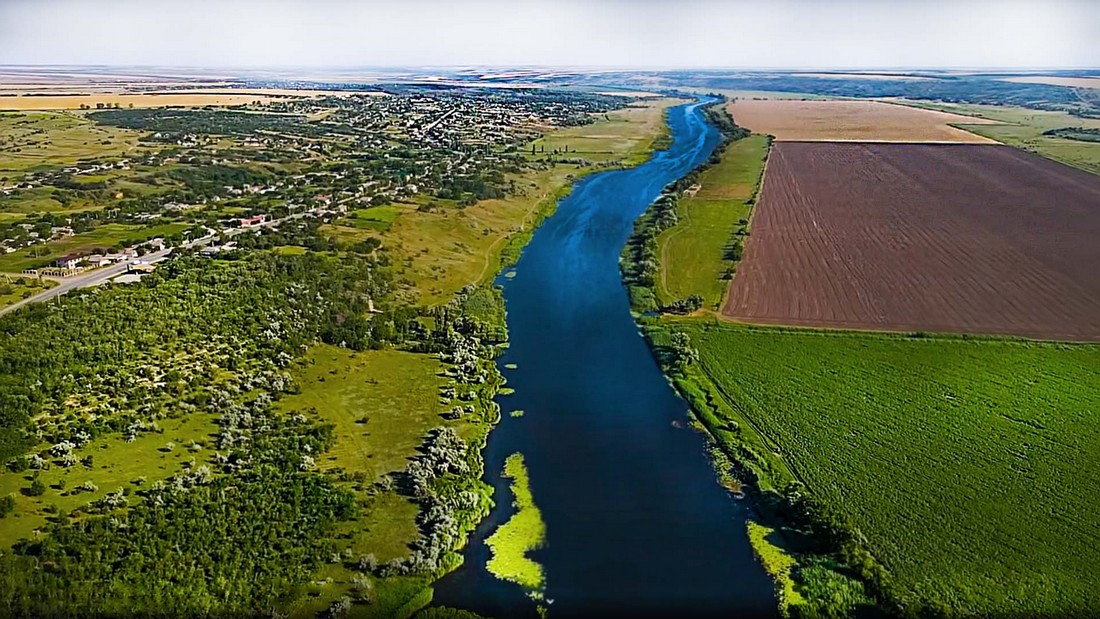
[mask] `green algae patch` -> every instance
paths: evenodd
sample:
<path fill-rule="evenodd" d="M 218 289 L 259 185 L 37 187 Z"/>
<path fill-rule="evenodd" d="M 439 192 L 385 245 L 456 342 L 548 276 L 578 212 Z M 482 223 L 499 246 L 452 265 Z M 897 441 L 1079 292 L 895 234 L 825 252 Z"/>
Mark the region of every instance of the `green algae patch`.
<path fill-rule="evenodd" d="M 504 469 L 504 476 L 512 480 L 510 487 L 513 495 L 516 513 L 485 541 L 493 554 L 487 564 L 488 571 L 500 579 L 511 581 L 531 590 L 540 590 L 544 583 L 544 571 L 542 566 L 528 557 L 527 553 L 540 547 L 545 542 L 545 524 L 531 494 L 527 471 L 522 454 L 516 453 L 508 457 Z"/>
<path fill-rule="evenodd" d="M 801 604 L 804 600 L 799 592 L 795 588 L 795 583 L 792 577 L 792 570 L 796 568 L 798 564 L 796 560 L 782 548 L 768 540 L 775 530 L 751 520 L 747 524 L 748 534 L 753 551 L 776 584 L 776 590 L 780 612 L 785 617 L 789 616 L 789 610 L 790 606 Z"/>

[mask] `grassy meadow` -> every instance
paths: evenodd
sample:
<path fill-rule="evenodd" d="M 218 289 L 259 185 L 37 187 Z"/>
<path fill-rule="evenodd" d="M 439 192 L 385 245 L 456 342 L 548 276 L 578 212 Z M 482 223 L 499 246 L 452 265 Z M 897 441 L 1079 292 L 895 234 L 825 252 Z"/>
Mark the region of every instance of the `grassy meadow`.
<path fill-rule="evenodd" d="M 0 309 L 17 302 L 28 296 L 44 291 L 57 285 L 53 280 L 28 277 L 14 277 L 0 276 Z"/>
<path fill-rule="evenodd" d="M 6 176 L 13 178 L 31 169 L 73 165 L 82 159 L 97 158 L 123 157 L 133 155 L 138 148 L 139 132 L 98 125 L 78 114 L 68 113 L 0 113 L 0 180 Z"/>
<path fill-rule="evenodd" d="M 334 427 L 335 445 L 316 462 L 320 469 L 347 474 L 349 480 L 343 484 L 353 491 L 364 508 L 359 517 L 337 525 L 337 551 L 355 556 L 371 553 L 381 562 L 411 554 L 410 544 L 421 536 L 416 521 L 420 507 L 396 491 L 372 494 L 369 487 L 383 475 L 401 471 L 416 453 L 429 429 L 446 424 L 440 417 L 439 389 L 446 381 L 438 375 L 443 366 L 437 357 L 392 350 L 358 352 L 325 344 L 316 344 L 291 371 L 299 391 L 283 398 L 277 404 L 282 411 L 315 414 Z M 341 564 L 326 565 L 308 591 L 301 606 L 290 612 L 293 617 L 313 617 L 353 589 L 356 572 Z M 399 577 L 375 580 L 373 594 L 376 603 L 356 609 L 371 617 L 389 617 L 429 586 L 425 578 Z"/>
<path fill-rule="evenodd" d="M 1100 606 L 1093 576 L 1100 567 L 1100 508 L 1094 499 L 1100 491 L 1100 469 L 1094 455 L 1100 452 L 1100 347 L 1003 340 L 919 337 L 756 328 L 689 319 L 665 322 L 653 335 L 656 345 L 666 343 L 670 327 L 688 334 L 700 357 L 677 382 L 704 424 L 727 449 L 757 474 L 762 488 L 777 488 L 797 479 L 825 504 L 851 519 L 908 603 L 917 602 L 959 614 L 996 616 L 1016 613 L 1067 616 Z"/>
<path fill-rule="evenodd" d="M 156 481 L 166 479 L 190 468 L 196 462 L 202 464 L 210 454 L 212 439 L 218 431 L 213 414 L 194 414 L 158 422 L 160 431 L 141 435 L 131 442 L 127 442 L 120 436 L 98 439 L 72 452 L 82 463 L 68 468 L 54 467 L 37 473 L 38 478 L 47 488 L 42 496 L 31 496 L 26 492 L 35 477 L 36 471 L 13 472 L 7 468 L 0 469 L 0 496 L 15 496 L 17 510 L 11 515 L 0 519 L 0 549 L 19 539 L 31 539 L 35 530 L 42 529 L 47 523 L 120 489 L 128 494 Z M 82 489 L 83 485 L 90 482 L 95 489 Z"/>
<path fill-rule="evenodd" d="M 700 188 L 694 197 L 682 196 L 677 203 L 678 224 L 662 232 L 657 238 L 660 255 L 660 269 L 657 288 L 658 299 L 663 305 L 696 293 L 704 298 L 704 307 L 715 309 L 721 306 L 729 281 L 723 277 L 732 264 L 727 255 L 727 249 L 739 228 L 746 228 L 756 190 L 768 152 L 769 142 L 765 136 L 752 135 L 728 145 L 719 163 L 708 168 L 699 177 Z"/>

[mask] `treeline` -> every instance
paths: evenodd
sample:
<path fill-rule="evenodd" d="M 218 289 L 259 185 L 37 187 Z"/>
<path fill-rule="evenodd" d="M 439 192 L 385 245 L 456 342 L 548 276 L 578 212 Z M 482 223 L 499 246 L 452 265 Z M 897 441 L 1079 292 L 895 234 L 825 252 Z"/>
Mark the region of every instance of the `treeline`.
<path fill-rule="evenodd" d="M 303 115 L 273 114 L 214 109 L 150 108 L 146 109 L 122 109 L 98 111 L 88 114 L 88 118 L 101 124 L 129 129 L 156 132 L 178 136 L 189 134 L 246 136 L 261 132 L 287 132 L 295 134 L 323 135 L 329 129 L 313 123 L 309 123 Z"/>
<path fill-rule="evenodd" d="M 1088 142 L 1100 142 L 1100 128 L 1070 127 L 1058 128 L 1044 131 L 1043 135 Z"/>
<path fill-rule="evenodd" d="M 850 78 L 839 74 L 828 77 L 817 77 L 792 75 L 760 76 L 743 76 L 704 72 L 677 72 L 668 74 L 667 79 L 683 86 L 693 86 L 706 89 L 805 93 L 835 97 L 878 98 L 897 97 L 958 103 L 1019 106 L 1035 109 L 1065 111 L 1080 117 L 1100 117 L 1100 110 L 1095 103 L 1082 100 L 1073 88 L 1041 84 L 1009 82 L 989 77 L 939 76 L 928 79 L 872 79 Z"/>
<path fill-rule="evenodd" d="M 213 191 L 215 196 L 225 186 L 241 187 L 247 185 L 254 185 L 266 183 L 272 179 L 272 175 L 266 172 L 250 168 L 210 164 L 212 165 L 190 166 L 174 168 L 166 173 L 167 177 L 183 183 L 190 191 L 200 195 L 204 193 Z"/>

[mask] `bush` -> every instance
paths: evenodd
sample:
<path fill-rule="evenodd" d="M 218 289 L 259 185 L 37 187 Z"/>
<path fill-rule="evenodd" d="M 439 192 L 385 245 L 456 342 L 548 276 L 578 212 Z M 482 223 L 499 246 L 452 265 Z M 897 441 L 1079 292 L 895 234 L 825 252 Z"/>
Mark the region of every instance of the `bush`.
<path fill-rule="evenodd" d="M 36 477 L 31 483 L 29 487 L 25 491 L 28 496 L 41 496 L 45 493 L 46 487 L 42 481 Z"/>
<path fill-rule="evenodd" d="M 14 511 L 16 505 L 14 496 L 8 495 L 0 498 L 0 518 L 3 518 Z"/>

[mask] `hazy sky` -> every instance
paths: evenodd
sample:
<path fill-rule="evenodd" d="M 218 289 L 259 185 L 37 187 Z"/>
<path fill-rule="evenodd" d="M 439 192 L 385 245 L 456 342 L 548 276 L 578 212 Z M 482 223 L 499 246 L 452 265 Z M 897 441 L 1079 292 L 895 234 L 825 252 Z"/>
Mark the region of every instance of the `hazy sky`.
<path fill-rule="evenodd" d="M 308 66 L 511 65 L 682 67 L 1100 67 L 1100 0 L 752 0 L 479 0 L 474 2 L 418 0 L 0 0 L 0 64 L 126 64 L 200 66 Z"/>

